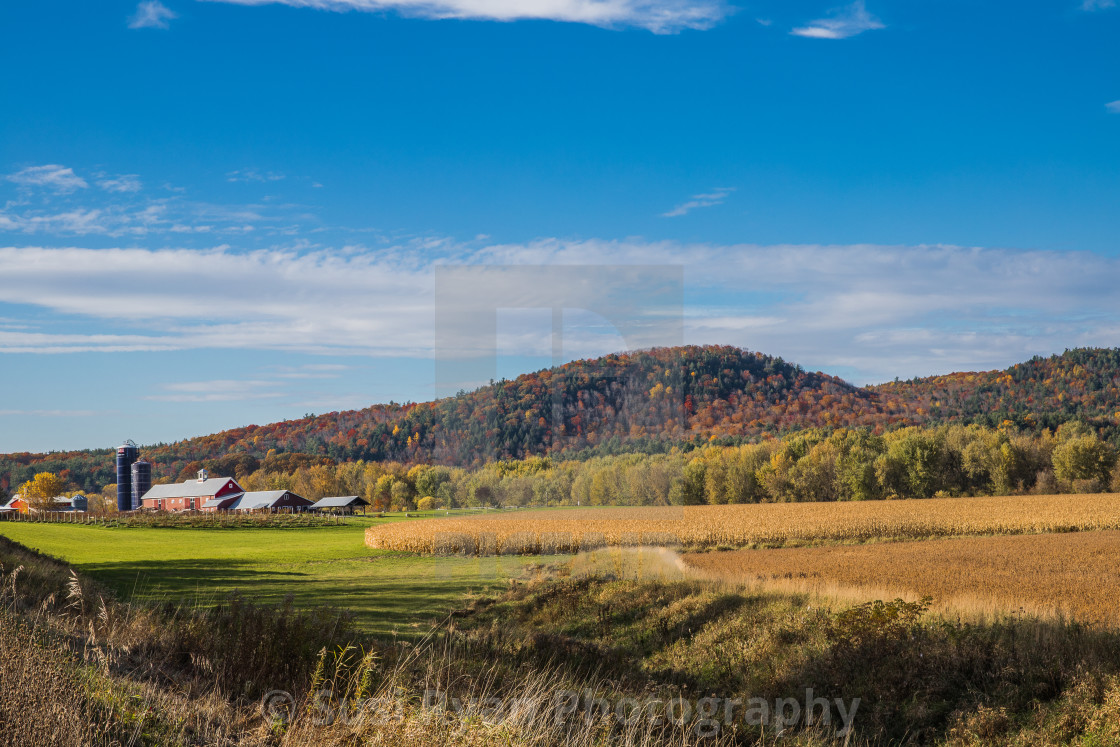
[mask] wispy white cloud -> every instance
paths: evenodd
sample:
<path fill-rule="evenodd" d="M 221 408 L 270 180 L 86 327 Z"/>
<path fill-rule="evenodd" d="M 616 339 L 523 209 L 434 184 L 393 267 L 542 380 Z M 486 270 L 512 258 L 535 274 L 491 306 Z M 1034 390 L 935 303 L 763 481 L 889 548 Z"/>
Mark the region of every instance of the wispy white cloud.
<path fill-rule="evenodd" d="M 5 281 L 0 290 L 0 300 L 38 307 L 99 321 L 100 334 L 0 329 L 0 352 L 160 351 L 205 348 L 229 349 L 290 350 L 391 355 L 426 355 L 431 344 L 431 267 L 392 253 L 372 253 L 357 247 L 305 253 L 279 249 L 238 254 L 222 247 L 206 251 L 122 249 L 105 250 L 15 247 L 0 249 Z M 304 373 L 330 374 L 334 369 L 308 370 Z"/>
<path fill-rule="evenodd" d="M 1106 110 L 1112 113 L 1120 114 L 1120 99 L 1106 104 Z"/>
<path fill-rule="evenodd" d="M 86 410 L 76 410 L 40 409 L 26 410 L 6 409 L 0 411 L 0 416 L 22 416 L 45 417 L 89 417 L 102 416 L 110 413 L 106 411 Z"/>
<path fill-rule="evenodd" d="M 203 381 L 170 383 L 161 385 L 160 389 L 165 393 L 146 396 L 145 399 L 156 401 L 191 403 L 222 402 L 242 401 L 283 397 L 286 393 L 274 390 L 280 384 L 274 381 L 260 380 L 209 380 Z"/>
<path fill-rule="evenodd" d="M 270 182 L 279 181 L 285 179 L 285 175 L 280 173 L 272 172 L 265 172 L 255 169 L 245 169 L 243 170 L 236 170 L 226 174 L 226 180 L 229 182 Z"/>
<path fill-rule="evenodd" d="M 74 209 L 55 213 L 26 214 L 21 216 L 0 216 L 0 226 L 8 230 L 26 233 L 63 233 L 84 235 L 106 233 L 110 232 L 107 227 L 109 219 L 105 211 L 94 209 Z"/>
<path fill-rule="evenodd" d="M 94 334 L 23 331 L 19 332 L 0 330 L 0 353 L 57 354 L 91 352 L 111 353 L 122 352 L 164 352 L 182 349 L 181 344 L 175 339 L 147 334 Z"/>
<path fill-rule="evenodd" d="M 639 27 L 658 33 L 672 33 L 687 29 L 706 29 L 718 23 L 728 12 L 723 0 L 215 0 L 243 5 L 283 4 L 290 6 L 332 11 L 393 11 L 409 16 L 434 19 L 472 19 L 502 21 L 533 19 L 582 23 L 604 27 Z"/>
<path fill-rule="evenodd" d="M 945 246 L 823 246 L 681 245 L 674 242 L 567 242 L 544 240 L 527 244 L 492 247 L 480 252 L 477 260 L 498 264 L 545 263 L 679 264 L 686 269 L 685 335 L 689 343 L 733 344 L 785 357 L 810 367 L 838 371 L 860 383 L 913 375 L 1004 367 L 1032 356 L 1084 345 L 1120 346 L 1120 312 L 1113 308 L 1111 288 L 1120 282 L 1120 259 L 1086 253 L 1001 250 Z"/>
<path fill-rule="evenodd" d="M 350 234 L 356 232 L 344 227 L 324 227 L 314 207 L 266 196 L 256 203 L 217 203 L 190 199 L 183 190 L 165 185 L 157 190 L 147 190 L 140 175 L 95 171 L 84 178 L 65 165 L 48 164 L 28 167 L 9 173 L 0 172 L 0 232 L 59 237 L 92 236 L 115 238 L 150 238 L 156 236 L 177 236 L 180 244 L 189 236 L 219 236 L 229 239 L 252 235 L 257 246 L 269 240 L 280 240 L 290 244 L 292 236 L 310 236 L 329 229 Z M 285 177 L 281 174 L 250 169 L 231 173 L 228 178 L 240 180 L 277 181 Z"/>
<path fill-rule="evenodd" d="M 67 193 L 88 187 L 87 182 L 75 174 L 73 169 L 55 164 L 27 167 L 4 178 L 23 187 L 42 187 L 61 193 Z"/>
<path fill-rule="evenodd" d="M 142 184 L 138 175 L 133 174 L 102 178 L 96 182 L 99 187 L 107 192 L 118 193 L 134 193 L 140 191 Z"/>
<path fill-rule="evenodd" d="M 31 234 L 70 235 L 142 236 L 162 225 L 161 215 L 163 211 L 159 206 L 150 206 L 139 209 L 131 209 L 120 206 L 107 206 L 103 208 L 88 208 L 78 207 L 56 211 L 41 209 L 32 209 L 17 213 L 0 214 L 0 228 L 10 231 Z"/>
<path fill-rule="evenodd" d="M 526 244 L 473 247 L 445 243 L 437 253 L 446 261 L 476 265 L 597 265 L 684 266 L 686 342 L 733 344 L 785 357 L 810 367 L 841 372 L 858 383 L 929 373 L 1002 367 L 1034 355 L 1082 345 L 1120 345 L 1120 312 L 1111 301 L 1120 282 L 1120 259 L 1086 253 L 1001 250 L 944 246 L 707 245 L 660 242 L 544 239 Z M 40 307 L 68 319 L 92 320 L 100 334 L 43 326 L 41 310 L 16 320 L 31 328 L 0 328 L 0 352 L 48 353 L 202 349 L 278 350 L 316 354 L 424 357 L 432 356 L 435 295 L 433 254 L 415 244 L 374 251 L 359 247 L 301 252 L 278 250 L 237 253 L 221 248 L 207 251 L 120 249 L 111 250 L 20 248 L 0 249 L 6 282 L 0 286 L 0 303 Z M 182 385 L 152 395 L 174 401 L 221 401 L 218 397 L 267 398 L 299 379 L 337 373 L 334 363 L 322 368 L 292 367 L 254 374 L 252 390 Z M 565 356 L 600 354 L 605 336 L 597 329 L 567 326 L 576 316 L 565 313 Z M 594 308 L 597 289 L 572 287 L 566 308 Z M 531 335 L 507 339 L 503 350 L 540 347 Z M 533 307 L 532 293 L 518 306 Z"/>
<path fill-rule="evenodd" d="M 1109 9 L 1117 6 L 1116 0 L 1084 0 L 1080 9 L 1091 12 L 1094 11 Z"/>
<path fill-rule="evenodd" d="M 64 202 L 46 201 L 41 202 L 15 201 L 0 205 L 0 231 L 40 235 L 65 236 L 146 237 L 157 235 L 202 235 L 243 236 L 257 232 L 270 236 L 287 236 L 302 229 L 312 230 L 319 225 L 316 216 L 304 206 L 278 202 L 263 204 L 219 204 L 191 201 L 179 196 L 152 198 L 132 189 L 138 182 L 126 177 L 98 181 L 99 186 L 112 194 L 112 198 L 96 193 L 85 193 L 81 202 L 72 196 Z"/>
<path fill-rule="evenodd" d="M 833 11 L 828 17 L 812 21 L 806 26 L 795 28 L 789 33 L 798 36 L 823 39 L 845 39 L 870 30 L 884 29 L 885 25 L 877 18 L 867 11 L 864 0 L 858 0 L 850 5 Z"/>
<path fill-rule="evenodd" d="M 350 366 L 338 364 L 309 364 L 297 367 L 285 366 L 277 366 L 273 368 L 274 372 L 269 375 L 283 379 L 334 379 L 339 377 L 343 371 L 350 370 Z"/>
<path fill-rule="evenodd" d="M 157 0 L 146 0 L 139 3 L 133 16 L 130 17 L 128 25 L 129 29 L 140 29 L 151 28 L 168 29 L 170 21 L 179 16 Z"/>
<path fill-rule="evenodd" d="M 669 211 L 662 214 L 662 217 L 677 217 L 685 215 L 695 209 L 716 206 L 723 204 L 726 198 L 733 192 L 734 188 L 723 187 L 715 188 L 707 193 L 693 195 L 689 200 L 678 205 Z"/>

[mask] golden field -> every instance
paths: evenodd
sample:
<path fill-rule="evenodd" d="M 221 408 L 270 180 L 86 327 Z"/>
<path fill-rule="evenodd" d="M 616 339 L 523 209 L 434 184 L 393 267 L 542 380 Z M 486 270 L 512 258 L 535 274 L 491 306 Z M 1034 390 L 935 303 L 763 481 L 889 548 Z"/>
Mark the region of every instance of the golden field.
<path fill-rule="evenodd" d="M 925 500 L 645 507 L 571 509 L 508 512 L 492 516 L 452 518 L 373 526 L 366 531 L 365 542 L 371 548 L 431 554 L 479 554 L 571 553 L 611 546 L 658 546 L 694 549 L 772 547 L 843 542 L 855 543 L 879 540 L 910 540 L 964 536 L 1057 533 L 1120 528 L 1120 494 L 1067 494 L 1061 495 L 929 499 Z"/>
<path fill-rule="evenodd" d="M 815 547 L 699 553 L 682 555 L 686 570 L 705 578 L 790 591 L 799 591 L 851 598 L 932 597 L 936 608 L 954 612 L 993 614 L 1021 611 L 1039 617 L 1063 616 L 1069 619 L 1113 626 L 1120 624 L 1120 572 L 1116 566 L 1120 547 L 1120 531 L 1102 531 L 1070 534 L 958 538 L 919 542 L 881 543 L 870 545 Z"/>

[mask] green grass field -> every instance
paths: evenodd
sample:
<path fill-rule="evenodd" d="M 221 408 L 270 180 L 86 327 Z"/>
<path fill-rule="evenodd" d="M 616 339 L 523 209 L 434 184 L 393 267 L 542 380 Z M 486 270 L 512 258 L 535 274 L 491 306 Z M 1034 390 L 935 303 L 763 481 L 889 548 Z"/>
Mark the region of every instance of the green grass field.
<path fill-rule="evenodd" d="M 210 604 L 236 589 L 258 602 L 276 602 L 290 594 L 300 607 L 329 606 L 351 610 L 360 629 L 377 634 L 417 637 L 425 633 L 434 621 L 469 598 L 519 574 L 526 563 L 542 563 L 543 558 L 435 558 L 374 551 L 364 547 L 363 532 L 370 524 L 414 520 L 396 516 L 386 519 L 351 517 L 343 526 L 275 529 L 165 529 L 109 528 L 77 525 L 0 522 L 0 534 L 41 552 L 61 559 L 115 591 L 123 599 L 184 601 Z"/>

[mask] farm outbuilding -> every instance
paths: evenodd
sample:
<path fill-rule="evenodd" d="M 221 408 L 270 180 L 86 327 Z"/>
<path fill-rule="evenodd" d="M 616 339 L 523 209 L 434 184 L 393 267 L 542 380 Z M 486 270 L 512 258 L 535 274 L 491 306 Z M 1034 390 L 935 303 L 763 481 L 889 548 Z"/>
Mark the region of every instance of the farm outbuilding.
<path fill-rule="evenodd" d="M 66 496 L 59 496 L 52 499 L 52 511 L 74 511 L 83 512 L 87 510 L 88 504 L 88 499 L 80 493 L 70 497 Z"/>
<path fill-rule="evenodd" d="M 217 498 L 203 504 L 203 510 L 254 511 L 303 511 L 312 506 L 312 502 L 287 490 L 275 491 L 250 491 L 231 499 L 227 498 Z"/>
<path fill-rule="evenodd" d="M 71 497 L 65 496 L 52 497 L 49 511 L 58 512 L 83 512 L 87 510 L 88 502 L 86 497 L 79 493 Z M 6 503 L 0 505 L 0 512 L 37 513 L 38 509 L 33 508 L 17 493 Z"/>
<path fill-rule="evenodd" d="M 28 513 L 29 509 L 28 504 L 21 498 L 18 493 L 10 498 L 7 502 L 0 506 L 0 511 L 9 512 Z"/>
<path fill-rule="evenodd" d="M 308 510 L 335 513 L 344 513 L 348 514 L 353 513 L 360 507 L 364 507 L 370 505 L 367 501 L 358 496 L 346 496 L 342 497 L 332 497 L 322 498 L 311 506 Z"/>

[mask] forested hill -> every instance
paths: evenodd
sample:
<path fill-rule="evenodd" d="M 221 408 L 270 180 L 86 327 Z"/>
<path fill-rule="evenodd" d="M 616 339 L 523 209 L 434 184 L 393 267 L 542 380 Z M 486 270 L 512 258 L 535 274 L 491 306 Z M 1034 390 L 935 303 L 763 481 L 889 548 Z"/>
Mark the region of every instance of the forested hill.
<path fill-rule="evenodd" d="M 1036 357 L 1002 371 L 959 373 L 888 383 L 868 388 L 877 394 L 885 406 L 903 411 L 908 419 L 917 423 L 976 422 L 996 426 L 1006 419 L 1024 427 L 1054 427 L 1072 419 L 1081 419 L 1096 425 L 1108 435 L 1120 424 L 1120 348 L 1067 350 L 1064 354 L 1047 357 Z"/>
<path fill-rule="evenodd" d="M 158 476 L 181 476 L 207 461 L 210 468 L 236 475 L 263 462 L 279 469 L 321 460 L 388 460 L 468 465 L 490 460 L 546 453 L 574 455 L 589 449 L 599 451 L 654 450 L 668 444 L 722 437 L 751 437 L 809 427 L 887 427 L 946 422 L 980 422 L 997 425 L 1007 418 L 1022 426 L 1050 426 L 1071 418 L 1087 419 L 1111 434 L 1120 405 L 1120 349 L 1083 349 L 1021 363 L 1005 371 L 954 374 L 859 388 L 829 375 L 808 372 L 781 359 L 728 346 L 689 347 L 652 350 L 574 362 L 430 403 L 380 406 L 222 432 L 218 434 L 142 449 Z M 43 455 L 21 454 L 0 457 L 0 487 L 19 483 L 36 471 L 60 471 L 88 491 L 113 482 L 112 452 L 103 450 Z"/>

